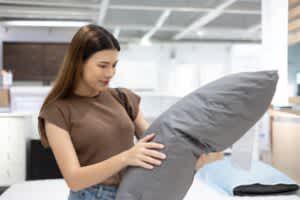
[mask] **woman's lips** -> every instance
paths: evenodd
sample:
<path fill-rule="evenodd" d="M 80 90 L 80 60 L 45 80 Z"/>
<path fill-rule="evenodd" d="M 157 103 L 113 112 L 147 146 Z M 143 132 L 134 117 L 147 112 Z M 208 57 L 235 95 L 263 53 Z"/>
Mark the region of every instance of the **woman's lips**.
<path fill-rule="evenodd" d="M 109 82 L 110 81 L 100 81 L 105 85 L 107 85 Z"/>

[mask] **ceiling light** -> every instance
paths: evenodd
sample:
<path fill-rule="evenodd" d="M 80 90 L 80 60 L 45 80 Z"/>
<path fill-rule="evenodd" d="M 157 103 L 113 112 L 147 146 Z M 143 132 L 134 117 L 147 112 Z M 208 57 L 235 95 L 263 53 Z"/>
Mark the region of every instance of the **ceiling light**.
<path fill-rule="evenodd" d="M 204 35 L 204 31 L 203 30 L 199 30 L 198 32 L 197 30 L 197 35 L 200 37 Z"/>
<path fill-rule="evenodd" d="M 142 38 L 144 39 L 141 39 L 140 44 L 143 46 L 151 46 L 152 44 L 150 40 L 146 38 Z"/>
<path fill-rule="evenodd" d="M 80 27 L 88 24 L 91 22 L 85 21 L 52 21 L 34 20 L 12 20 L 8 21 L 2 21 L 1 24 L 5 26 L 24 26 L 41 27 Z"/>

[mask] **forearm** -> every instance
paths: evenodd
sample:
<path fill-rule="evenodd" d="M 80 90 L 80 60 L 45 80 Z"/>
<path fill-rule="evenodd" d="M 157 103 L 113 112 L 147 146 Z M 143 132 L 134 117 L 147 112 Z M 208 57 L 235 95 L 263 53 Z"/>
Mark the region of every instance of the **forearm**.
<path fill-rule="evenodd" d="M 136 133 L 137 139 L 141 139 L 142 138 L 144 133 L 148 128 L 150 125 L 145 119 L 141 119 L 138 121 L 138 125 L 136 122 Z"/>
<path fill-rule="evenodd" d="M 71 189 L 71 190 L 76 191 L 83 189 L 102 182 L 113 175 L 117 173 L 127 166 L 125 152 L 116 155 L 108 159 L 98 163 L 78 168 L 73 170 L 72 174 L 69 179 L 69 183 L 68 184 Z"/>

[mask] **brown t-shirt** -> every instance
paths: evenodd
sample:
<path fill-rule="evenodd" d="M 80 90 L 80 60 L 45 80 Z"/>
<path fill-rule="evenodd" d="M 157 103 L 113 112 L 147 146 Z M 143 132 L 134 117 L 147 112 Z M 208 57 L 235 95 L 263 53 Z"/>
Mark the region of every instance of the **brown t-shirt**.
<path fill-rule="evenodd" d="M 42 110 L 40 111 L 38 123 L 40 136 L 44 147 L 48 147 L 48 143 L 45 131 L 44 120 L 46 120 L 65 130 L 69 133 L 81 166 L 87 166 L 107 159 L 133 146 L 133 140 L 135 133 L 135 127 L 133 122 L 128 115 L 125 109 L 120 103 L 114 95 L 115 89 L 110 88 L 100 92 L 96 97 L 86 97 L 73 94 L 67 98 L 58 100 L 48 105 Z M 125 94 L 128 100 L 128 103 L 132 110 L 132 114 L 135 120 L 139 109 L 140 97 L 128 89 L 122 88 L 123 93 Z M 111 185 L 118 185 L 121 179 L 122 171 L 101 183 Z M 140 136 L 136 132 L 136 137 L 140 138 Z"/>

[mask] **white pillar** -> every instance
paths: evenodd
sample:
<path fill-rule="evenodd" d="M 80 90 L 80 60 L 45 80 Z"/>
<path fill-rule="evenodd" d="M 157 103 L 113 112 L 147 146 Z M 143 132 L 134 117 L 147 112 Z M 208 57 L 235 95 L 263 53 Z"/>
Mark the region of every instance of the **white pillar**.
<path fill-rule="evenodd" d="M 263 60 L 264 66 L 268 69 L 277 69 L 279 76 L 279 80 L 274 98 L 273 99 L 272 103 L 276 105 L 284 104 L 288 103 L 288 75 L 287 77 L 288 69 L 288 59 L 287 55 L 288 49 L 288 0 L 262 0 L 262 40 L 264 56 Z"/>

